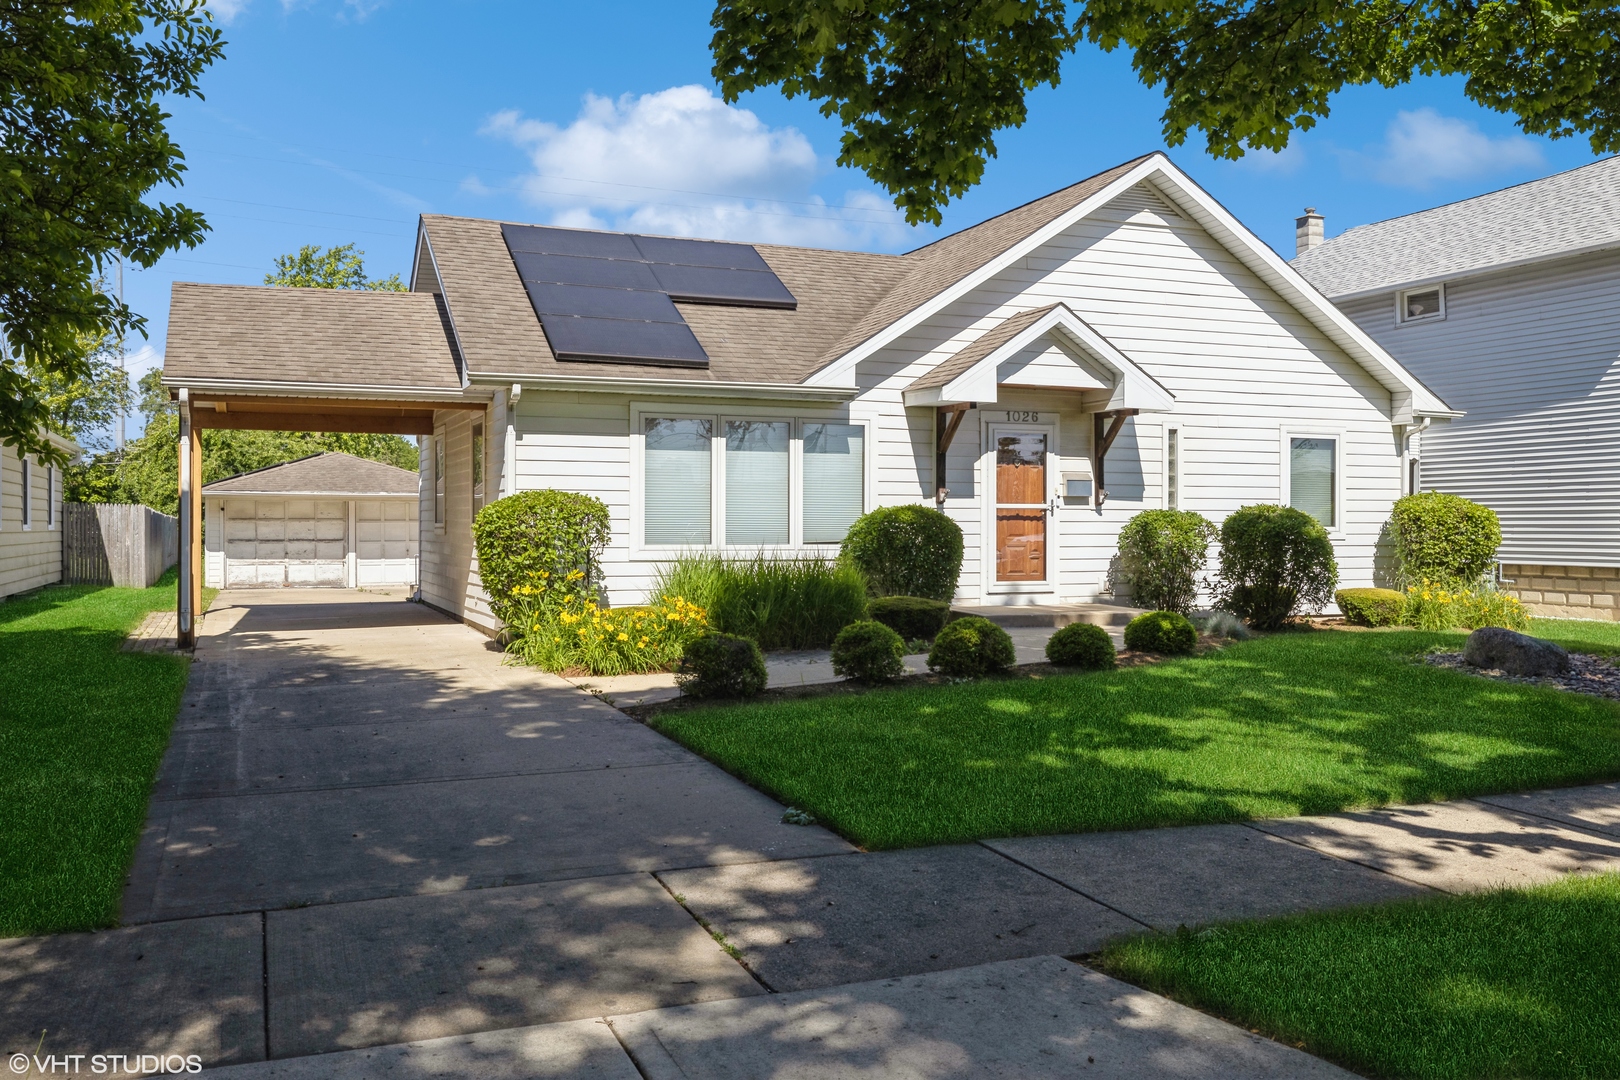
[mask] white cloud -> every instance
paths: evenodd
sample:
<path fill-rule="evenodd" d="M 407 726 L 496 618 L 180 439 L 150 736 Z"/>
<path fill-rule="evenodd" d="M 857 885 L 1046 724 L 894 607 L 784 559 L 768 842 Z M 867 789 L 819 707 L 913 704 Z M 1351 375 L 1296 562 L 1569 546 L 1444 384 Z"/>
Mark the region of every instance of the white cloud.
<path fill-rule="evenodd" d="M 1306 154 L 1299 142 L 1299 134 L 1295 133 L 1294 138 L 1280 152 L 1267 149 L 1247 148 L 1244 157 L 1237 160 L 1236 165 L 1249 171 L 1264 174 L 1291 175 L 1306 163 Z"/>
<path fill-rule="evenodd" d="M 150 370 L 161 367 L 164 360 L 164 354 L 148 342 L 133 351 L 128 353 L 125 358 L 125 367 L 131 383 L 135 383 Z"/>
<path fill-rule="evenodd" d="M 230 24 L 248 6 L 249 0 L 206 0 L 206 7 L 213 15 L 216 21 L 223 24 Z"/>
<path fill-rule="evenodd" d="M 1519 135 L 1492 137 L 1482 133 L 1474 123 L 1441 115 L 1431 107 L 1414 110 L 1398 112 L 1387 130 L 1383 144 L 1371 158 L 1372 174 L 1383 183 L 1394 186 L 1424 189 L 1439 181 L 1472 179 L 1515 169 L 1539 167 L 1545 164 L 1541 149 L 1532 139 Z"/>
<path fill-rule="evenodd" d="M 534 169 L 517 183 L 525 199 L 550 211 L 552 224 L 728 239 L 844 247 L 893 244 L 906 233 L 902 218 L 889 202 L 871 191 L 847 191 L 840 202 L 830 203 L 810 191 L 823 166 L 807 138 L 795 128 L 771 128 L 751 111 L 726 104 L 705 87 L 691 85 L 613 99 L 588 95 L 578 116 L 567 126 L 526 118 L 514 109 L 494 114 L 482 131 L 526 149 Z"/>

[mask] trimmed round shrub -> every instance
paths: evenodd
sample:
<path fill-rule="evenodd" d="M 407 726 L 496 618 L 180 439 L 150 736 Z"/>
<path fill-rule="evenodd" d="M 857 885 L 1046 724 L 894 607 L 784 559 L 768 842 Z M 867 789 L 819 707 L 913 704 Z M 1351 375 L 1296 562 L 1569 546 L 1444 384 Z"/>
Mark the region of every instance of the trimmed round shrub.
<path fill-rule="evenodd" d="M 1147 510 L 1134 515 L 1121 530 L 1118 540 L 1121 572 L 1130 584 L 1134 599 L 1142 605 L 1186 614 L 1192 610 L 1198 591 L 1197 573 L 1206 563 L 1208 548 L 1217 531 L 1213 523 L 1197 512 L 1170 510 Z"/>
<path fill-rule="evenodd" d="M 912 504 L 880 508 L 862 516 L 852 525 L 840 548 L 841 557 L 865 573 L 871 593 L 876 596 L 913 596 L 949 601 L 955 592 L 963 559 L 964 543 L 961 528 L 945 514 L 928 506 Z"/>
<path fill-rule="evenodd" d="M 570 590 L 592 596 L 600 581 L 600 558 L 610 536 L 610 514 L 604 503 L 588 495 L 549 489 L 516 493 L 486 505 L 476 516 L 472 524 L 481 581 L 494 615 L 509 624 L 516 613 L 515 595 L 518 588 L 554 591 L 566 583 Z"/>
<path fill-rule="evenodd" d="M 700 698 L 748 698 L 758 695 L 767 685 L 767 673 L 763 653 L 752 639 L 712 631 L 688 643 L 676 668 L 676 680 L 683 694 Z"/>
<path fill-rule="evenodd" d="M 1393 539 L 1399 577 L 1404 585 L 1428 580 L 1474 585 L 1489 571 L 1502 540 L 1498 516 L 1489 508 L 1456 495 L 1430 491 L 1406 496 L 1395 502 L 1389 525 Z"/>
<path fill-rule="evenodd" d="M 950 613 L 950 604 L 946 601 L 914 596 L 885 596 L 870 600 L 867 609 L 868 617 L 893 629 L 905 641 L 932 640 L 947 623 Z"/>
<path fill-rule="evenodd" d="M 831 655 L 834 674 L 868 683 L 879 683 L 893 680 L 904 674 L 903 658 L 906 646 L 900 634 L 881 622 L 865 620 L 852 623 L 839 632 L 832 646 Z"/>
<path fill-rule="evenodd" d="M 1197 631 L 1191 621 L 1180 613 L 1163 610 L 1147 612 L 1132 619 L 1125 628 L 1124 639 L 1126 647 L 1133 650 L 1169 654 L 1189 654 L 1197 644 Z"/>
<path fill-rule="evenodd" d="M 1380 588 L 1354 588 L 1337 591 L 1334 595 L 1335 601 L 1349 624 L 1370 627 L 1381 627 L 1400 625 L 1407 598 L 1399 591 Z"/>
<path fill-rule="evenodd" d="M 1116 662 L 1115 648 L 1109 635 L 1102 627 L 1087 623 L 1072 623 L 1057 630 L 1048 641 L 1045 650 L 1047 660 L 1055 665 L 1092 669 L 1113 668 Z"/>
<path fill-rule="evenodd" d="M 1217 605 L 1245 619 L 1253 627 L 1264 630 L 1278 629 L 1294 613 L 1321 611 L 1333 594 L 1338 576 L 1332 544 L 1325 528 L 1312 516 L 1296 509 L 1268 503 L 1241 507 L 1223 522 L 1220 533 L 1221 549 L 1216 591 Z"/>
<path fill-rule="evenodd" d="M 968 616 L 948 623 L 936 636 L 928 658 L 929 668 L 954 677 L 975 677 L 1009 669 L 1017 659 L 1012 640 L 1003 628 L 980 616 Z"/>

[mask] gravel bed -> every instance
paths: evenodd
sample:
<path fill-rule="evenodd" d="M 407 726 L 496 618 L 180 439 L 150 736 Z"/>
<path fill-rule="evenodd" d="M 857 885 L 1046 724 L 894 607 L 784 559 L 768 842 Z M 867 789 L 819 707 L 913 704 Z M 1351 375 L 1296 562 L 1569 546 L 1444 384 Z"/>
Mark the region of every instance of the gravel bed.
<path fill-rule="evenodd" d="M 1550 686 L 1572 692 L 1620 700 L 1620 668 L 1606 658 L 1577 653 L 1570 653 L 1571 671 L 1568 675 L 1537 677 L 1512 676 L 1498 669 L 1483 669 L 1467 664 L 1461 652 L 1434 652 L 1426 655 L 1423 659 L 1433 665 L 1502 681 Z"/>

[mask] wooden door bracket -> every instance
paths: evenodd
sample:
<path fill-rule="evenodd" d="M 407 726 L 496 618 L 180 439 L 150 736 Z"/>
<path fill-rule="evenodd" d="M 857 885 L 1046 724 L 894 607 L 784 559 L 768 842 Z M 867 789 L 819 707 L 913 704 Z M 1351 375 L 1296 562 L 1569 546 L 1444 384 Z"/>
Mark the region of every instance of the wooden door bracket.
<path fill-rule="evenodd" d="M 1107 496 L 1104 467 L 1106 454 L 1121 431 L 1126 419 L 1139 413 L 1138 409 L 1121 409 L 1094 413 L 1094 475 L 1093 482 L 1095 490 L 1094 505 L 1100 509 Z"/>

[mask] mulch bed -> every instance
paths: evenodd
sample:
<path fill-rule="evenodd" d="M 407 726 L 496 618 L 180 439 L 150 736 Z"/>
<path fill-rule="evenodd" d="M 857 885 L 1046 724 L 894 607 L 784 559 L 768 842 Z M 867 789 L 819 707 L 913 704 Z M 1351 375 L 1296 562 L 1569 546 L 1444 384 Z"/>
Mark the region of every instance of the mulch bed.
<path fill-rule="evenodd" d="M 1549 686 L 1571 692 L 1620 700 L 1620 668 L 1606 658 L 1578 653 L 1570 653 L 1571 671 L 1566 675 L 1537 677 L 1515 676 L 1498 669 L 1483 669 L 1467 664 L 1461 652 L 1433 652 L 1425 655 L 1422 659 L 1432 665 L 1501 681 Z"/>

